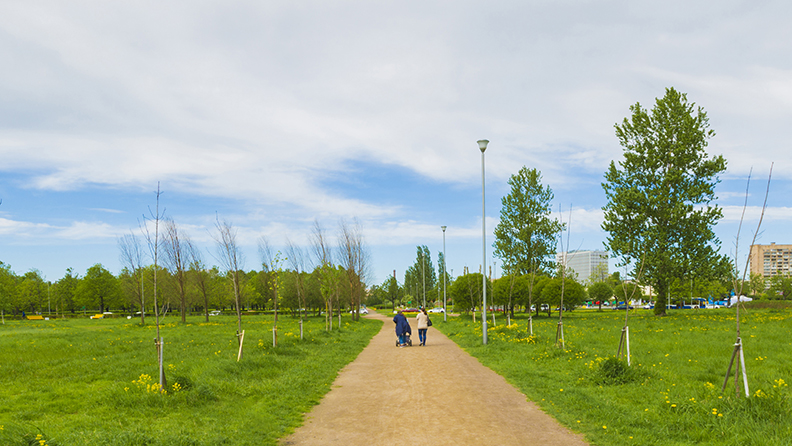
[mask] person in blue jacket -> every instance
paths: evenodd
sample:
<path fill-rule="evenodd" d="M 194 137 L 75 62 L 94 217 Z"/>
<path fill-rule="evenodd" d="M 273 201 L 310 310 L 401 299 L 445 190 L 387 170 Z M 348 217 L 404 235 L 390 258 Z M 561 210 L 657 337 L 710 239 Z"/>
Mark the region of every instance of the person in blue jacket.
<path fill-rule="evenodd" d="M 395 331 L 399 341 L 399 346 L 402 347 L 406 344 L 406 340 L 405 334 L 411 334 L 411 328 L 407 319 L 404 315 L 402 311 L 399 311 L 393 319 L 393 321 L 396 325 Z"/>

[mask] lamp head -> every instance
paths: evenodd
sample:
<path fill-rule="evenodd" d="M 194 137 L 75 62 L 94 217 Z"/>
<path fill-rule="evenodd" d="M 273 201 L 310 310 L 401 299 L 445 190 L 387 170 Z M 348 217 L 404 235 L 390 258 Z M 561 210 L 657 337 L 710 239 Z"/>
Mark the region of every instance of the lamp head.
<path fill-rule="evenodd" d="M 482 153 L 485 151 L 489 142 L 488 140 L 479 140 L 477 142 Z"/>
<path fill-rule="evenodd" d="M 442 231 L 445 232 L 447 227 L 448 226 L 441 226 Z"/>

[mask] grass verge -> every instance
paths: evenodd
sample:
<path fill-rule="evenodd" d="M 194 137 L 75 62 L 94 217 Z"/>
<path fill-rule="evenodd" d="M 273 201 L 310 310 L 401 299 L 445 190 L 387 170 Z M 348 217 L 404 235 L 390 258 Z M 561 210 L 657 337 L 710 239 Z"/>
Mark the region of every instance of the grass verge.
<path fill-rule="evenodd" d="M 545 317 L 534 318 L 534 337 L 527 334 L 527 316 L 519 315 L 509 327 L 502 321 L 493 327 L 490 320 L 487 346 L 482 345 L 480 320 L 474 324 L 469 316 L 460 316 L 434 325 L 481 362 L 504 377 L 548 413 L 573 430 L 583 433 L 592 444 L 603 445 L 792 445 L 792 395 L 787 384 L 791 382 L 792 346 L 788 331 L 792 325 L 792 309 L 750 309 L 742 313 L 742 333 L 751 397 L 736 398 L 733 376 L 725 392 L 721 391 L 736 336 L 733 310 L 679 310 L 661 319 L 644 310 L 635 311 L 630 319 L 631 368 L 615 358 L 624 321 L 624 312 L 611 311 L 566 313 L 564 318 L 565 348 L 556 348 L 555 341 L 558 320 Z"/>
<path fill-rule="evenodd" d="M 162 327 L 168 392 L 165 396 L 158 394 L 154 325 L 143 326 L 125 319 L 93 320 L 7 321 L 0 331 L 0 445 L 63 445 L 86 444 L 121 445 L 272 445 L 302 423 L 302 416 L 328 392 L 339 370 L 354 359 L 380 329 L 382 322 L 364 319 L 355 323 L 345 314 L 340 331 L 324 332 L 324 318 L 308 318 L 304 326 L 305 339 L 300 341 L 298 320 L 281 316 L 278 325 L 278 347 L 272 347 L 272 317 L 256 316 L 242 320 L 246 334 L 243 360 L 237 363 L 236 318 L 228 316 L 213 317 L 208 324 L 200 317 L 188 318 L 188 324 L 175 323 L 170 317 Z"/>

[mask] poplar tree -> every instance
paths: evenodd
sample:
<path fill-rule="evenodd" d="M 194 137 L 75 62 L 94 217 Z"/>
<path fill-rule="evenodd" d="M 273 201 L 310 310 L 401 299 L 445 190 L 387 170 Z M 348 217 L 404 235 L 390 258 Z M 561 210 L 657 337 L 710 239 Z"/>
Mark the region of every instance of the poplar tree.
<path fill-rule="evenodd" d="M 714 191 L 719 180 L 718 175 L 726 170 L 726 160 L 721 156 L 710 157 L 706 150 L 709 141 L 715 134 L 703 109 L 688 101 L 687 95 L 668 87 L 664 97 L 657 99 L 652 111 L 645 109 L 638 103 L 630 107 L 632 115 L 615 125 L 616 135 L 624 151 L 624 158 L 617 163 L 612 161 L 602 184 L 607 197 L 602 227 L 608 234 L 606 245 L 622 266 L 643 262 L 643 279 L 654 287 L 657 297 L 654 309 L 656 315 L 665 315 L 670 284 L 675 278 L 688 277 L 707 279 L 723 269 L 728 260 L 718 254 L 720 243 L 712 228 L 722 216 L 722 209 L 711 202 L 716 199 Z"/>

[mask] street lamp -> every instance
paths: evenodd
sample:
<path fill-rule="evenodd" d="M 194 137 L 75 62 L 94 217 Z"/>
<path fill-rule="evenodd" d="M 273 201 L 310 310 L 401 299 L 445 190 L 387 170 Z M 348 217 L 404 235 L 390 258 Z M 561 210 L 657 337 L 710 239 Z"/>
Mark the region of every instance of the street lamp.
<path fill-rule="evenodd" d="M 446 253 L 445 232 L 448 226 L 441 226 L 443 233 L 443 272 L 444 292 L 443 296 L 444 322 L 447 322 L 447 315 L 446 294 L 447 296 L 446 289 L 446 275 L 447 277 L 446 268 Z"/>
<path fill-rule="evenodd" d="M 481 154 L 482 180 L 482 259 L 483 257 L 482 265 L 486 266 L 486 235 L 485 212 L 485 159 L 484 154 L 488 144 L 489 140 L 480 140 L 477 141 Z M 482 317 L 482 336 L 484 345 L 488 344 L 487 329 L 487 316 L 486 287 L 486 271 L 482 271 L 482 290 L 483 294 Z"/>
<path fill-rule="evenodd" d="M 425 310 L 426 306 L 426 299 L 425 278 L 425 264 L 423 250 L 421 249 L 422 276 L 423 290 L 423 307 Z"/>

